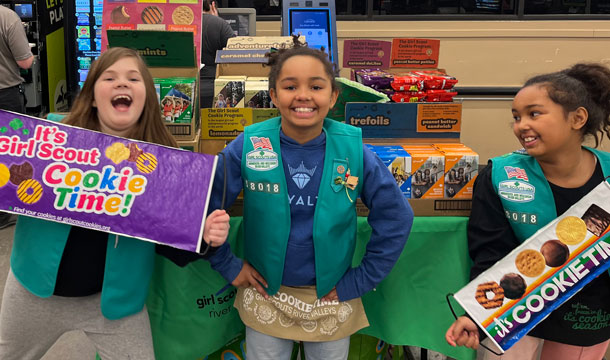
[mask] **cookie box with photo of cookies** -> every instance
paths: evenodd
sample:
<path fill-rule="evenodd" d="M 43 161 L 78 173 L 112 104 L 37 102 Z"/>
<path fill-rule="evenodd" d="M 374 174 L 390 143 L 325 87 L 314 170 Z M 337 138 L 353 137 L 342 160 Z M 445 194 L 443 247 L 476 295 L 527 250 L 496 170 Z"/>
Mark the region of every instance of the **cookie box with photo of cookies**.
<path fill-rule="evenodd" d="M 505 257 L 457 292 L 454 296 L 456 300 L 487 335 L 500 352 L 505 351 L 553 311 L 600 274 L 610 268 L 610 184 L 602 182 L 563 214 L 541 228 Z M 510 221 L 536 223 L 538 215 L 531 213 L 506 212 Z"/>

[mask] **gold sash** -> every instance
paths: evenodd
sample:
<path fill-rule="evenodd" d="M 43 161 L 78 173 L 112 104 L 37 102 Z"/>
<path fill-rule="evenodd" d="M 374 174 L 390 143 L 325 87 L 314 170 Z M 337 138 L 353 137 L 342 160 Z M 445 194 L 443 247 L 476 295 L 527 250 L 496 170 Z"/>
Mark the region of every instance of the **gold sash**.
<path fill-rule="evenodd" d="M 267 300 L 253 288 L 239 288 L 233 306 L 238 309 L 242 321 L 249 327 L 260 332 L 271 336 L 299 341 L 331 341 L 344 338 L 369 325 L 360 297 L 346 302 L 333 301 L 329 302 L 323 302 L 316 298 L 315 287 L 293 287 L 281 286 L 278 292 Z"/>

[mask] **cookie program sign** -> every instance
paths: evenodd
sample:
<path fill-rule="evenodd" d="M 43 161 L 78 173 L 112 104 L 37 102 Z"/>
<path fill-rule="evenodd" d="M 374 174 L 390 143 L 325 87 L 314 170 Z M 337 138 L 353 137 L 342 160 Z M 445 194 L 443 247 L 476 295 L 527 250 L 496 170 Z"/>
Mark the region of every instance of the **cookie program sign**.
<path fill-rule="evenodd" d="M 600 274 L 610 268 L 610 184 L 602 182 L 563 214 L 539 230 L 500 261 L 484 272 L 455 294 L 455 298 L 497 347 L 497 351 L 504 352 L 525 335 L 548 315 Z M 530 217 L 535 215 L 521 214 Z"/>
<path fill-rule="evenodd" d="M 137 238 L 191 251 L 199 251 L 217 157 L 108 135 L 0 110 L 0 210 L 43 219 Z"/>

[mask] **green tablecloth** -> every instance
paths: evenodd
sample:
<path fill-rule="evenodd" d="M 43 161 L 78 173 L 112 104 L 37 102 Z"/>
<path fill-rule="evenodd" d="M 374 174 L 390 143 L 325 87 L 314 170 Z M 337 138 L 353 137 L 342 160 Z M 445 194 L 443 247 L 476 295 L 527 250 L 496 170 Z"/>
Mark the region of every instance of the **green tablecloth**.
<path fill-rule="evenodd" d="M 456 291 L 467 283 L 470 264 L 467 252 L 466 229 L 467 217 L 417 217 L 402 255 L 391 273 L 376 289 L 362 297 L 371 326 L 360 332 L 382 339 L 390 344 L 417 346 L 437 351 L 457 359 L 474 359 L 475 353 L 471 350 L 450 347 L 444 340 L 444 333 L 454 320 L 444 298 L 447 293 Z M 243 326 L 236 311 L 232 306 L 235 289 L 231 287 L 222 291 L 226 284 L 218 273 L 212 270 L 207 261 L 196 261 L 183 268 L 178 267 L 161 256 L 157 256 L 156 265 L 147 306 L 150 317 L 157 360 L 174 359 L 200 359 L 220 348 L 243 331 Z M 371 231 L 365 218 L 358 218 L 358 244 L 354 258 L 354 265 L 358 264 L 364 253 Z M 239 255 L 242 251 L 241 217 L 233 217 L 231 221 L 230 241 L 235 252 Z"/>

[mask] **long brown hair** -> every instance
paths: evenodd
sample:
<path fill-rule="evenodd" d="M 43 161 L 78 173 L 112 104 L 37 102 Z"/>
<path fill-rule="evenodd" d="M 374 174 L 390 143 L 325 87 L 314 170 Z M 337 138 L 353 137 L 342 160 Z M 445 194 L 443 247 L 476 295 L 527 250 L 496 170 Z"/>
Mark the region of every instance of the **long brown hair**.
<path fill-rule="evenodd" d="M 100 123 L 98 118 L 97 107 L 93 107 L 95 83 L 105 70 L 121 59 L 131 57 L 135 59 L 142 77 L 146 91 L 145 103 L 138 121 L 128 134 L 129 138 L 168 146 L 177 147 L 176 141 L 163 123 L 152 76 L 143 60 L 135 50 L 121 47 L 115 47 L 107 50 L 92 64 L 83 87 L 73 105 L 69 115 L 64 119 L 63 123 L 91 130 L 101 131 Z"/>

